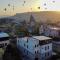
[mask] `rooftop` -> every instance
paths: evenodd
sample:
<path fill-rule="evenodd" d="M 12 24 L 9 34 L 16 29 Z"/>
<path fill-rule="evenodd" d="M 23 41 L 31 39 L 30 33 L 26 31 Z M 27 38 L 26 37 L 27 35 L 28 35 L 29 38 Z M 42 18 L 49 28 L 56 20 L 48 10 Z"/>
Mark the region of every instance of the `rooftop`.
<path fill-rule="evenodd" d="M 33 38 L 40 40 L 47 40 L 52 39 L 50 37 L 42 36 L 33 36 Z"/>
<path fill-rule="evenodd" d="M 34 38 L 40 40 L 47 40 L 52 39 L 52 38 L 44 36 L 33 36 L 30 38 Z M 27 41 L 27 39 L 30 37 L 22 37 L 22 40 Z M 20 39 L 19 37 L 18 40 Z"/>
<path fill-rule="evenodd" d="M 2 32 L 0 32 L 0 38 L 4 37 L 8 37 L 10 36 L 6 33 Z"/>
<path fill-rule="evenodd" d="M 54 26 L 55 27 L 51 26 L 48 28 L 55 30 L 60 30 L 60 27 Z"/>

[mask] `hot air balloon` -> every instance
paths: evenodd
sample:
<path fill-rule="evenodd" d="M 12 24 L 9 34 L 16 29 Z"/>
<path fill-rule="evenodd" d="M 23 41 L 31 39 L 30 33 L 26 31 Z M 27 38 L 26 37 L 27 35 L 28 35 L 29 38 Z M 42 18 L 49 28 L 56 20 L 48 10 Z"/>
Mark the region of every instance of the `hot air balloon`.
<path fill-rule="evenodd" d="M 37 8 L 40 9 L 40 7 Z"/>
<path fill-rule="evenodd" d="M 44 3 L 44 6 L 46 6 L 46 3 Z"/>
<path fill-rule="evenodd" d="M 13 6 L 13 12 L 14 10 L 14 4 Z"/>
<path fill-rule="evenodd" d="M 23 4 L 23 7 L 26 2 L 25 0 Z"/>
<path fill-rule="evenodd" d="M 7 5 L 10 6 L 10 4 Z"/>
<path fill-rule="evenodd" d="M 53 1 L 51 2 L 55 3 L 55 1 Z"/>
<path fill-rule="evenodd" d="M 24 3 L 26 2 L 25 0 Z"/>
<path fill-rule="evenodd" d="M 4 11 L 8 10 L 6 9 L 5 7 Z"/>

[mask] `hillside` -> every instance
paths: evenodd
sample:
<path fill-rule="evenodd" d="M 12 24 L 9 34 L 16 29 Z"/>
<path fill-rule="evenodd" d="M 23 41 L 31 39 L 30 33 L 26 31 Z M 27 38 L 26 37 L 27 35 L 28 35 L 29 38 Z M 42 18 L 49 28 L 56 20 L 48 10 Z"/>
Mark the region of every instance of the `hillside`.
<path fill-rule="evenodd" d="M 31 14 L 32 14 L 36 21 L 40 22 L 41 21 L 45 22 L 46 20 L 50 20 L 54 22 L 56 21 L 60 21 L 60 12 L 52 11 L 43 11 L 39 12 L 30 12 L 22 13 L 18 13 L 13 17 L 18 17 L 20 21 L 21 20 L 25 20 L 29 21 L 30 19 Z"/>

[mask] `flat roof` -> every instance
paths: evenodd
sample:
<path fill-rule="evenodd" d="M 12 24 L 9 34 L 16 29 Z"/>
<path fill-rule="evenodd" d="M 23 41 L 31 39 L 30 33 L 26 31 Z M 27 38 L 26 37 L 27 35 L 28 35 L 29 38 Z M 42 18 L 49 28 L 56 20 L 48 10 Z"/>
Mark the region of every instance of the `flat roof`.
<path fill-rule="evenodd" d="M 33 36 L 29 37 L 23 37 L 21 38 L 25 41 L 27 41 L 27 39 L 30 40 L 27 38 L 31 38 L 39 40 L 47 40 L 52 39 L 52 38 L 44 36 Z M 19 37 L 18 39 L 20 39 Z"/>
<path fill-rule="evenodd" d="M 2 32 L 0 32 L 0 38 L 7 37 L 8 37 L 10 36 L 6 33 Z"/>
<path fill-rule="evenodd" d="M 44 36 L 33 36 L 33 38 L 40 40 L 47 40 L 52 39 L 52 38 Z"/>

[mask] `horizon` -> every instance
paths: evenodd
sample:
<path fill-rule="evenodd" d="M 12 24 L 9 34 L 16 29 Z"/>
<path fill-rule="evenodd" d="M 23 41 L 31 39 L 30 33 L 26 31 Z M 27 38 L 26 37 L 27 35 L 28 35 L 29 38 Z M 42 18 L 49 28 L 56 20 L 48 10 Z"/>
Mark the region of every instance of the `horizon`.
<path fill-rule="evenodd" d="M 29 20 L 31 15 L 32 13 L 32 15 L 37 22 L 41 22 L 39 21 L 43 22 L 41 21 L 46 22 L 47 20 L 51 21 L 50 20 L 54 23 L 58 21 L 60 21 L 60 13 L 56 11 L 42 11 L 38 12 L 34 12 L 30 13 L 32 12 L 19 13 L 18 13 L 13 16 L 8 16 L 8 17 L 6 16 L 6 18 L 11 18 L 9 17 L 13 18 L 16 18 L 17 16 L 17 20 L 21 21 L 22 20 L 30 21 Z M 4 18 L 5 18 L 5 17 L 1 17 Z"/>

